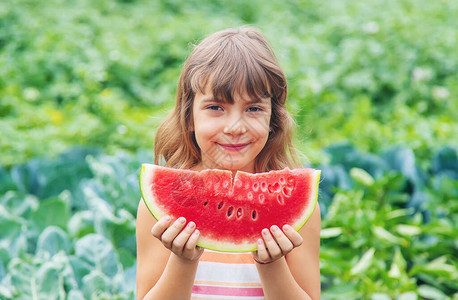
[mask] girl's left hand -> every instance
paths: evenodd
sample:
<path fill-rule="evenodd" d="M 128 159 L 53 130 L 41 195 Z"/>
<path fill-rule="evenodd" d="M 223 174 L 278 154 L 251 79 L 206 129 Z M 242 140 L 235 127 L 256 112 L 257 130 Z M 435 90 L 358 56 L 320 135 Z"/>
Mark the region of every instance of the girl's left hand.
<path fill-rule="evenodd" d="M 266 228 L 262 230 L 262 238 L 257 241 L 258 250 L 252 253 L 254 257 L 255 261 L 261 264 L 266 264 L 275 261 L 284 256 L 290 252 L 295 248 L 301 245 L 303 241 L 303 239 L 301 235 L 289 225 L 283 225 L 283 232 L 278 226 L 274 225 L 270 229 L 270 231 Z"/>

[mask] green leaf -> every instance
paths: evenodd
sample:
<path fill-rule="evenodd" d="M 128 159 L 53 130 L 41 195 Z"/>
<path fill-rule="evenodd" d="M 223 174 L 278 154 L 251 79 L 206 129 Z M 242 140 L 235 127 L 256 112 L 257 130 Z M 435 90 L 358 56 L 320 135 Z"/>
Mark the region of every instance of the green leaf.
<path fill-rule="evenodd" d="M 11 177 L 11 175 L 0 163 L 0 182 L 2 183 L 0 186 L 0 195 L 4 193 L 8 193 L 8 191 L 15 190 L 16 187 Z M 1 200 L 0 203 L 2 203 Z"/>
<path fill-rule="evenodd" d="M 136 281 L 137 267 L 135 262 L 130 268 L 125 269 L 123 276 L 123 280 L 124 279 L 121 283 L 121 290 L 124 291 L 129 291 L 132 293 L 134 293 L 136 285 Z"/>
<path fill-rule="evenodd" d="M 67 300 L 85 300 L 84 294 L 79 290 L 73 289 L 68 293 Z"/>
<path fill-rule="evenodd" d="M 70 247 L 70 242 L 66 234 L 63 230 L 58 227 L 53 226 L 49 226 L 39 235 L 37 246 L 36 255 L 44 258 L 48 258 L 53 256 L 60 251 L 67 253 L 69 253 Z"/>
<path fill-rule="evenodd" d="M 136 256 L 131 253 L 131 252 L 124 248 L 120 248 L 116 250 L 118 251 L 119 259 L 122 265 L 124 270 L 128 269 L 128 268 L 133 266 L 136 262 Z"/>
<path fill-rule="evenodd" d="M 420 296 L 425 298 L 428 299 L 438 300 L 447 299 L 447 297 L 443 292 L 438 289 L 428 285 L 422 285 L 418 288 L 418 292 Z"/>
<path fill-rule="evenodd" d="M 87 299 L 94 299 L 96 295 L 101 293 L 102 292 L 111 290 L 110 285 L 110 281 L 108 277 L 104 274 L 97 270 L 93 270 L 90 274 L 86 275 L 83 279 L 83 291 L 86 298 Z"/>
<path fill-rule="evenodd" d="M 398 147 L 390 150 L 384 155 L 385 158 L 392 168 L 398 171 L 411 181 L 414 184 L 418 186 L 423 186 L 423 181 L 416 164 L 415 153 L 411 150 L 413 149 Z"/>
<path fill-rule="evenodd" d="M 408 241 L 402 238 L 396 236 L 391 233 L 382 227 L 377 226 L 373 226 L 373 231 L 376 236 L 380 239 L 388 243 L 392 244 L 396 244 L 404 246 L 408 246 Z"/>
<path fill-rule="evenodd" d="M 13 295 L 12 288 L 7 288 L 6 286 L 0 285 L 0 299 L 13 299 Z"/>
<path fill-rule="evenodd" d="M 45 262 L 38 270 L 36 274 L 35 280 L 32 281 L 32 289 L 38 297 L 36 298 L 47 299 L 57 299 L 61 293 L 61 287 L 63 290 L 63 279 L 60 273 L 60 267 L 51 261 L 52 262 Z"/>
<path fill-rule="evenodd" d="M 396 209 L 389 212 L 388 213 L 386 217 L 389 219 L 394 219 L 408 216 L 413 214 L 414 210 L 413 208 L 408 208 L 410 209 Z"/>
<path fill-rule="evenodd" d="M 350 271 L 350 274 L 355 275 L 360 274 L 367 270 L 370 266 L 372 264 L 372 260 L 375 252 L 375 248 L 371 248 L 365 252 L 355 266 L 354 265 Z"/>
<path fill-rule="evenodd" d="M 400 294 L 397 298 L 397 300 L 417 300 L 418 298 L 417 294 L 414 292 L 407 292 Z"/>
<path fill-rule="evenodd" d="M 113 207 L 106 201 L 96 196 L 92 189 L 86 188 L 85 192 L 88 196 L 88 201 L 91 211 L 94 212 L 94 224 L 95 232 L 107 237 L 113 241 L 115 247 L 126 247 L 135 242 L 134 236 L 135 230 L 135 218 L 127 211 L 123 209 L 119 209 L 117 212 L 118 216 L 116 215 Z"/>
<path fill-rule="evenodd" d="M 38 293 L 35 274 L 37 270 L 37 267 L 33 263 L 16 258 L 11 260 L 8 266 L 9 275 L 11 279 L 11 283 L 19 292 L 23 299 L 38 299 L 37 295 Z"/>
<path fill-rule="evenodd" d="M 447 258 L 446 256 L 442 256 L 424 265 L 415 265 L 410 271 L 410 275 L 421 274 L 429 274 L 436 277 L 440 277 L 445 278 L 451 280 L 458 280 L 458 272 L 456 266 L 446 263 Z"/>
<path fill-rule="evenodd" d="M 94 224 L 94 212 L 89 210 L 82 211 L 78 211 L 73 214 L 67 225 L 69 234 L 74 238 L 80 238 L 91 233 L 95 233 Z"/>
<path fill-rule="evenodd" d="M 400 278 L 401 276 L 402 275 L 406 273 L 406 262 L 399 248 L 396 248 L 394 258 L 390 269 L 388 273 L 389 276 L 393 278 Z"/>
<path fill-rule="evenodd" d="M 382 293 L 375 293 L 371 295 L 371 300 L 390 300 L 392 299 L 388 294 Z"/>
<path fill-rule="evenodd" d="M 336 284 L 329 288 L 323 291 L 323 299 L 355 299 L 359 298 L 359 293 L 357 287 L 353 284 L 349 282 L 344 282 L 346 283 L 340 283 Z"/>
<path fill-rule="evenodd" d="M 9 191 L 3 195 L 0 199 L 0 204 L 2 205 L 14 216 L 27 218 L 31 212 L 36 210 L 39 205 L 38 199 L 35 196 L 22 194 L 15 191 Z"/>
<path fill-rule="evenodd" d="M 411 225 L 402 224 L 398 224 L 395 228 L 398 233 L 402 235 L 410 237 L 410 236 L 414 236 L 422 234 L 420 233 L 422 232 L 420 227 Z"/>
<path fill-rule="evenodd" d="M 22 219 L 12 216 L 6 211 L 2 205 L 0 205 L 0 249 L 6 249 L 9 255 L 9 258 L 13 258 L 18 256 L 20 254 L 26 252 L 27 246 L 26 228 Z M 5 254 L 3 252 L 2 256 Z"/>
<path fill-rule="evenodd" d="M 342 234 L 343 231 L 341 227 L 332 227 L 334 228 L 329 228 L 321 229 L 320 234 L 320 238 L 324 239 L 336 237 Z"/>
<path fill-rule="evenodd" d="M 91 272 L 94 268 L 94 267 L 91 263 L 84 260 L 78 257 L 74 256 L 70 256 L 69 258 L 69 262 L 76 282 L 77 282 L 77 286 L 82 286 L 82 281 L 84 277 L 85 276 Z"/>
<path fill-rule="evenodd" d="M 21 166 L 17 166 L 12 169 L 12 176 L 21 191 L 27 193 L 36 195 L 42 199 L 55 197 L 66 190 L 74 191 L 82 178 L 89 177 L 91 174 L 87 163 L 83 158 L 90 153 L 94 153 L 94 149 L 75 147 L 53 160 L 47 159 L 33 159 L 26 164 Z"/>
<path fill-rule="evenodd" d="M 352 168 L 350 171 L 350 176 L 357 182 L 365 186 L 372 186 L 374 183 L 375 182 L 373 177 L 368 173 L 364 170 L 359 168 Z"/>
<path fill-rule="evenodd" d="M 40 202 L 38 209 L 33 213 L 31 219 L 34 225 L 34 229 L 38 231 L 42 231 L 47 227 L 53 225 L 65 229 L 68 221 L 70 218 L 70 212 L 69 203 L 62 198 L 57 197 L 55 198 L 50 198 Z"/>
<path fill-rule="evenodd" d="M 68 261 L 68 257 L 62 252 L 50 258 L 45 260 L 38 257 L 33 257 L 29 255 L 21 259 L 17 258 L 12 259 L 8 267 L 8 275 L 11 281 L 11 284 L 15 287 L 14 291 L 18 293 L 17 299 L 65 299 L 65 288 L 73 289 L 77 286 L 71 269 Z"/>
<path fill-rule="evenodd" d="M 97 234 L 90 234 L 77 241 L 75 247 L 76 252 L 75 255 L 77 257 L 87 264 L 91 266 L 95 269 L 105 274 L 109 277 L 113 277 L 119 272 L 120 268 L 119 260 L 117 255 L 112 245 L 109 240 L 102 236 Z"/>
<path fill-rule="evenodd" d="M 438 173 L 447 171 L 451 171 L 458 172 L 458 150 L 455 148 L 449 146 L 445 146 L 435 153 L 432 162 L 432 168 L 434 173 Z"/>

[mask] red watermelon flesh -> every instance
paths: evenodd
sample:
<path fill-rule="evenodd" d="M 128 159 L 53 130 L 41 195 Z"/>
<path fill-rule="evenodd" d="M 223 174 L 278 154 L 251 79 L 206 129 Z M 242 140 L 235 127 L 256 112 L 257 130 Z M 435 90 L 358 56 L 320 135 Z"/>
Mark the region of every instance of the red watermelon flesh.
<path fill-rule="evenodd" d="M 156 219 L 168 215 L 175 219 L 181 216 L 185 217 L 187 221 L 194 221 L 201 234 L 198 242 L 198 246 L 218 251 L 239 252 L 256 251 L 256 240 L 261 237 L 261 230 L 277 224 L 280 228 L 285 224 L 289 224 L 296 230 L 300 229 L 308 219 L 316 206 L 320 171 L 308 168 L 292 169 L 287 169 L 254 174 L 238 171 L 233 180 L 231 171 L 215 170 L 194 171 L 168 168 L 149 164 L 143 164 L 140 175 L 140 187 L 143 198 L 148 208 Z"/>

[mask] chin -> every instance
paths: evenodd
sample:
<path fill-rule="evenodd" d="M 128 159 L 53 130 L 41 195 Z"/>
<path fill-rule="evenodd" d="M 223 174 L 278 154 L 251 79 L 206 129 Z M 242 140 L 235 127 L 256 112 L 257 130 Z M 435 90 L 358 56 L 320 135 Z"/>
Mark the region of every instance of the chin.
<path fill-rule="evenodd" d="M 236 171 L 240 170 L 243 171 L 249 172 L 250 167 L 250 163 L 232 162 L 224 162 L 219 166 L 222 168 L 227 170 Z M 254 164 L 253 167 L 254 169 Z"/>

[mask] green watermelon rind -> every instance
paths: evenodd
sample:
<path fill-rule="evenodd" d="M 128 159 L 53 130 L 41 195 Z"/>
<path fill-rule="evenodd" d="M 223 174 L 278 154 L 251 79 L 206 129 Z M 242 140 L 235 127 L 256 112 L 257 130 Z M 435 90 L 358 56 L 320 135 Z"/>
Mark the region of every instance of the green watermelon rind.
<path fill-rule="evenodd" d="M 147 187 L 152 180 L 151 180 L 155 173 L 150 171 L 156 167 L 151 164 L 142 164 L 139 180 L 141 194 L 144 202 L 153 217 L 157 220 L 165 216 L 157 206 L 154 205 L 155 201 L 151 198 L 154 198 L 154 194 L 150 197 L 144 193 L 144 187 Z M 228 246 L 228 243 L 219 243 L 201 236 L 198 241 L 197 246 L 211 250 L 223 252 L 250 252 L 257 251 L 257 247 L 255 243 L 249 244 L 234 244 L 234 247 Z M 298 218 L 298 222 L 295 224 L 289 224 L 298 232 L 307 222 L 313 213 L 318 202 L 318 189 L 321 171 L 319 170 L 315 170 L 314 175 L 316 179 L 313 188 L 314 190 L 309 194 L 315 195 L 314 199 L 310 199 L 310 202 L 314 205 L 308 205 L 308 209 L 302 214 L 303 218 Z"/>
<path fill-rule="evenodd" d="M 292 225 L 293 228 L 297 231 L 299 231 L 306 223 L 309 219 L 313 213 L 315 209 L 318 202 L 318 190 L 321 173 L 321 170 L 315 170 L 314 174 L 315 178 L 316 176 L 315 183 L 313 186 L 314 191 L 309 194 L 314 195 L 315 195 L 315 199 L 311 200 L 313 204 L 313 208 L 312 205 L 307 206 L 310 208 L 302 215 L 304 216 L 306 215 L 305 219 L 301 222 L 300 222 L 296 225 Z"/>

